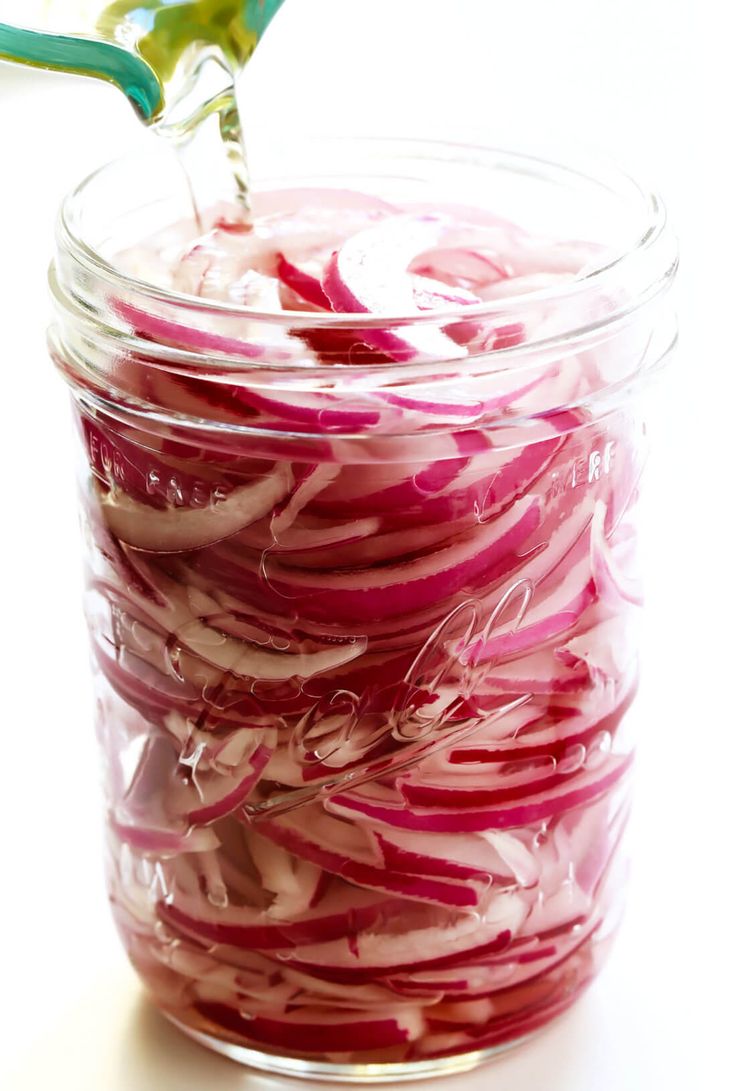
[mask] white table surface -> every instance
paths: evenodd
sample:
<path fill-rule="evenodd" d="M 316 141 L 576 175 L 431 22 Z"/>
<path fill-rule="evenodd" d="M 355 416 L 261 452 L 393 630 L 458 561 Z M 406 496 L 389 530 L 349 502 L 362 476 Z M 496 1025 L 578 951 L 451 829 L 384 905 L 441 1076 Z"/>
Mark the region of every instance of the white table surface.
<path fill-rule="evenodd" d="M 685 266 L 681 278 L 682 350 L 667 383 L 654 394 L 647 544 L 649 596 L 645 683 L 637 709 L 641 734 L 631 896 L 620 940 L 604 973 L 576 1009 L 530 1044 L 477 1073 L 437 1082 L 437 1089 L 536 1091 L 717 1091 L 734 1087 L 734 847 L 736 706 L 734 435 L 736 276 L 736 175 L 730 161 L 734 102 L 728 6 L 709 0 L 516 0 L 514 5 L 476 0 L 353 3 L 287 0 L 291 11 L 275 26 L 251 77 L 261 124 L 282 135 L 310 120 L 322 127 L 493 138 L 497 133 L 584 141 L 641 166 L 661 183 L 681 238 Z M 64 393 L 44 354 L 45 266 L 50 253 L 54 209 L 62 193 L 89 167 L 146 139 L 125 103 L 109 87 L 0 69 L 0 347 L 3 373 L 2 486 L 2 745 L 0 749 L 0 997 L 0 1086 L 11 1091 L 281 1091 L 296 1085 L 241 1069 L 185 1040 L 144 1003 L 109 923 L 101 877 L 99 804 L 80 594 L 71 433 Z M 450 9 L 464 19 L 464 47 L 442 58 Z M 393 15 L 398 45 L 359 20 L 362 10 Z"/>

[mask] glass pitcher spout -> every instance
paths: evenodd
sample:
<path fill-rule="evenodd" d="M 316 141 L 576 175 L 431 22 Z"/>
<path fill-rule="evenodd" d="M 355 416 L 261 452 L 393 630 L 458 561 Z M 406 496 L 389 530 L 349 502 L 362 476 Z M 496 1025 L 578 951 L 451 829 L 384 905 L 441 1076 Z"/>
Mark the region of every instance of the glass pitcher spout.
<path fill-rule="evenodd" d="M 125 94 L 144 121 L 153 121 L 160 115 L 163 105 L 162 89 L 155 75 L 145 62 L 125 49 L 111 43 L 70 35 L 51 34 L 0 24 L 0 59 L 46 69 L 91 76 L 111 82 Z"/>
<path fill-rule="evenodd" d="M 234 77 L 245 65 L 284 0 L 138 0 L 65 4 L 49 0 L 21 2 L 0 2 L 0 32 L 0 58 L 41 68 L 91 76 L 113 83 L 125 94 L 143 120 L 149 124 L 160 120 L 183 86 L 204 51 L 217 53 Z"/>

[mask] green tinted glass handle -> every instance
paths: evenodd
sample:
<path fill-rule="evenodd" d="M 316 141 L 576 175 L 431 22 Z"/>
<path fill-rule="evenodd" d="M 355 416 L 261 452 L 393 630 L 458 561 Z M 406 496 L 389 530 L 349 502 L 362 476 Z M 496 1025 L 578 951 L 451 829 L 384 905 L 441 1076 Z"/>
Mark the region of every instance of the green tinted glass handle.
<path fill-rule="evenodd" d="M 101 10 L 95 25 L 89 27 L 90 33 L 70 34 L 31 29 L 0 22 L 0 58 L 43 68 L 93 76 L 112 83 L 122 90 L 146 123 L 160 120 L 165 107 L 164 87 L 184 53 L 193 43 L 217 48 L 234 73 L 243 67 L 284 0 L 119 0 L 114 0 Z M 126 46 L 116 40 L 116 32 L 125 27 Z"/>
<path fill-rule="evenodd" d="M 26 64 L 42 68 L 92 76 L 111 82 L 126 94 L 142 118 L 147 121 L 155 120 L 163 108 L 163 99 L 160 85 L 155 75 L 145 62 L 131 52 L 114 44 L 89 38 L 53 34 L 13 27 L 0 23 L 0 59 Z"/>

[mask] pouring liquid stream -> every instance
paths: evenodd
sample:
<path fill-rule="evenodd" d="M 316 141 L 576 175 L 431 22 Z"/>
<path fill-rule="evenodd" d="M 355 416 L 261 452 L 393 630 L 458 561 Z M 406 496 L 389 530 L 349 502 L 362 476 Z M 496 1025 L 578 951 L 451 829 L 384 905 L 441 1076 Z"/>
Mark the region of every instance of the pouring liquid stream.
<path fill-rule="evenodd" d="M 190 86 L 154 127 L 155 132 L 173 145 L 183 169 L 191 196 L 195 221 L 201 228 L 203 211 L 223 201 L 227 206 L 229 215 L 247 222 L 250 214 L 250 182 L 245 142 L 234 77 L 219 57 L 207 52 L 199 60 L 198 66 L 190 78 Z"/>
<path fill-rule="evenodd" d="M 54 0 L 0 0 L 0 31 L 0 58 L 43 68 L 88 75 L 113 83 L 124 92 L 143 122 L 176 147 L 188 179 L 196 215 L 216 201 L 226 201 L 247 222 L 250 204 L 247 162 L 236 92 L 238 79 L 283 0 L 110 0 L 79 0 L 75 5 Z"/>

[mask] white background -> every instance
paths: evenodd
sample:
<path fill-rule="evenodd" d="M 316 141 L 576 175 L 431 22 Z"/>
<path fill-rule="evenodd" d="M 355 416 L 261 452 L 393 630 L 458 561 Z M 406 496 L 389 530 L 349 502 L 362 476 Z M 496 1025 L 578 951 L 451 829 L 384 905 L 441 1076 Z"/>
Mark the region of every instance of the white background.
<path fill-rule="evenodd" d="M 480 1073 L 437 1083 L 438 1090 L 630 1091 L 733 1088 L 734 858 L 736 614 L 734 529 L 736 240 L 732 55 L 736 37 L 726 0 L 289 0 L 247 76 L 252 114 L 260 128 L 283 135 L 306 128 L 519 140 L 573 141 L 602 149 L 657 183 L 667 199 L 682 245 L 680 354 L 652 402 L 653 457 L 649 481 L 647 674 L 638 710 L 642 728 L 634 841 L 636 858 L 628 916 L 610 965 L 578 1008 L 532 1044 Z M 2 591 L 0 743 L 0 1021 L 0 1085 L 20 1091 L 278 1091 L 291 1085 L 249 1073 L 188 1043 L 144 1005 L 109 924 L 100 871 L 100 823 L 80 592 L 71 435 L 64 391 L 45 356 L 45 267 L 51 252 L 54 209 L 65 190 L 98 162 L 147 139 L 120 94 L 100 84 L 0 69 L 0 274 Z"/>

